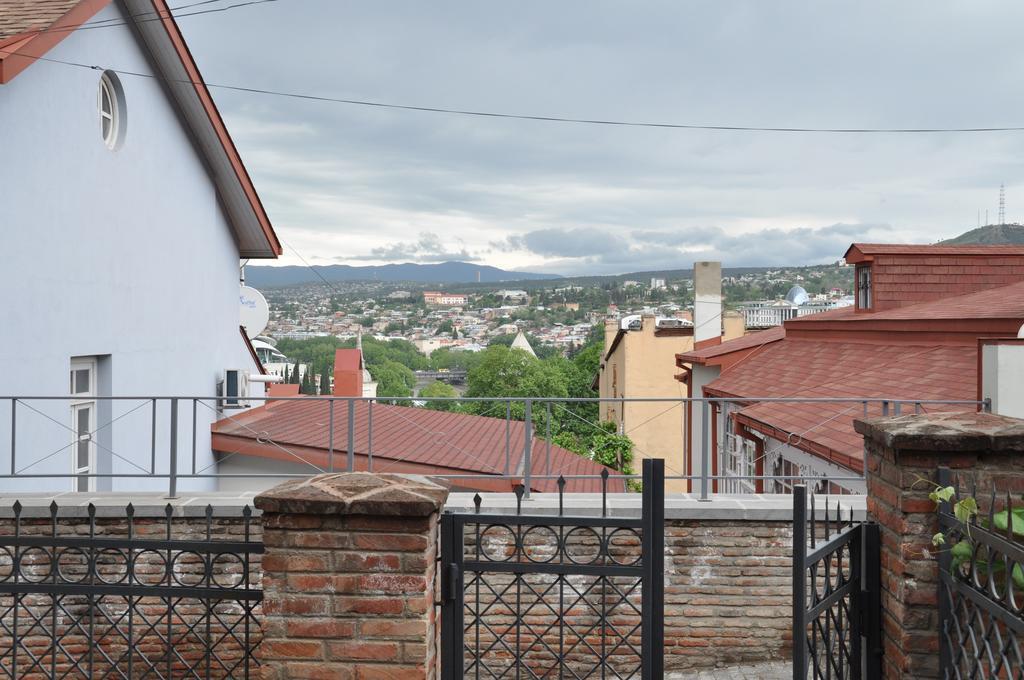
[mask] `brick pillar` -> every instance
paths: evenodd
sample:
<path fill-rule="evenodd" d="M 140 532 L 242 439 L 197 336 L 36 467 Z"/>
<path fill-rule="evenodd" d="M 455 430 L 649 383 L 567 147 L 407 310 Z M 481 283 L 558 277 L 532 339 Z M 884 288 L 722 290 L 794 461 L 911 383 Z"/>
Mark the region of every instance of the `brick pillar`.
<path fill-rule="evenodd" d="M 435 678 L 437 661 L 435 614 L 435 563 L 439 514 L 449 490 L 425 477 L 389 474 L 350 473 L 323 475 L 284 483 L 256 497 L 255 505 L 263 511 L 264 639 L 259 648 L 262 677 L 267 680 L 304 679 L 354 680 Z"/>
<path fill-rule="evenodd" d="M 883 670 L 885 680 L 939 678 L 938 562 L 931 541 L 938 528 L 935 504 L 927 497 L 934 487 L 919 480 L 936 481 L 936 469 L 941 466 L 950 467 L 968 487 L 972 479 L 989 494 L 993 482 L 1000 491 L 1024 491 L 1024 421 L 982 413 L 904 415 L 854 423 L 856 430 L 864 436 L 867 477 L 868 511 L 881 528 L 881 571 L 884 657 Z"/>

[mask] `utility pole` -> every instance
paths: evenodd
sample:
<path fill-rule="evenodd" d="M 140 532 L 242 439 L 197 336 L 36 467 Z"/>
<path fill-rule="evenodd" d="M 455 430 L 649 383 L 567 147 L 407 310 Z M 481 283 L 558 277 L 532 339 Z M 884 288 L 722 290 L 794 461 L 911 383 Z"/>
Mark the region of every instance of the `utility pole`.
<path fill-rule="evenodd" d="M 1005 216 L 1005 188 L 1002 182 L 1000 186 L 999 203 L 999 224 L 1002 225 L 1006 223 Z"/>

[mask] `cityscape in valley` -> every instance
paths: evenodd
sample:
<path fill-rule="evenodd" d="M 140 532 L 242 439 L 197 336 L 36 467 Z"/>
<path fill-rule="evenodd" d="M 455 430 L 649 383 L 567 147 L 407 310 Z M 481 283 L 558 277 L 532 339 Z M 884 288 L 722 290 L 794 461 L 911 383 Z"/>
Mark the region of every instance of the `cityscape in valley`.
<path fill-rule="evenodd" d="M 882 3 L 533 1 L 137 0 L 0 0 L 0 232 L 3 236 L 0 401 L 0 678 L 275 680 L 633 679 L 637 680 L 908 680 L 1024 678 L 1024 230 L 1015 218 L 1023 89 L 1016 87 L 1024 3 Z"/>

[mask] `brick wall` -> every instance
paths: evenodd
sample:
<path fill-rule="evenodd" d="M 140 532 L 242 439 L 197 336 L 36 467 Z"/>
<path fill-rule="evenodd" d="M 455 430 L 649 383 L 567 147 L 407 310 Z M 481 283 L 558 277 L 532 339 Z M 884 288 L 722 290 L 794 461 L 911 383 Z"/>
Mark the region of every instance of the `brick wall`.
<path fill-rule="evenodd" d="M 348 473 L 283 484 L 255 499 L 264 514 L 264 640 L 260 649 L 261 677 L 267 680 L 313 679 L 350 680 L 435 678 L 437 663 L 437 631 L 434 603 L 438 515 L 448 491 L 421 477 Z"/>
<path fill-rule="evenodd" d="M 939 678 L 939 577 L 936 550 L 930 539 L 939 530 L 935 503 L 929 499 L 939 466 L 949 467 L 965 487 L 1018 494 L 1024 491 L 1024 429 L 1022 421 L 983 413 L 918 415 L 878 419 L 854 424 L 865 437 L 868 483 L 868 511 L 880 526 L 881 548 L 883 635 L 883 677 L 890 680 Z"/>

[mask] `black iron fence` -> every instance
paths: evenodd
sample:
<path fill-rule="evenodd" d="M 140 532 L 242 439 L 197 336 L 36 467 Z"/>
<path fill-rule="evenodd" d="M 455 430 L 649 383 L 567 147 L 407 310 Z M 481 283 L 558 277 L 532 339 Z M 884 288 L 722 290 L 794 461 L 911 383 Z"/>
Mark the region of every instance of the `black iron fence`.
<path fill-rule="evenodd" d="M 560 501 L 557 516 L 529 516 L 521 514 L 521 504 L 514 516 L 484 513 L 477 494 L 475 512 L 442 514 L 441 535 L 442 602 L 441 669 L 444 680 L 468 678 L 640 678 L 647 680 L 663 678 L 664 619 L 664 462 L 644 460 L 642 517 L 629 519 L 608 517 L 606 492 L 598 515 L 585 517 L 565 515 Z M 518 486 L 517 494 L 521 502 L 524 488 Z"/>
<path fill-rule="evenodd" d="M 852 512 L 844 513 L 838 501 L 831 508 L 826 496 L 823 519 L 819 521 L 814 494 L 808 494 L 806 486 L 796 485 L 793 494 L 793 664 L 795 679 L 870 680 L 881 677 L 881 626 L 879 528 L 876 524 L 853 521 Z"/>
<path fill-rule="evenodd" d="M 948 468 L 939 468 L 938 483 L 941 488 L 953 487 L 954 495 L 939 505 L 939 524 L 946 541 L 939 551 L 940 575 L 939 598 L 940 626 L 940 666 L 943 678 L 1024 678 L 1024 659 L 1021 642 L 1024 637 L 1024 504 L 1014 504 L 1009 492 L 998 494 L 994 486 L 979 495 L 976 486 L 966 493 L 953 478 Z"/>
<path fill-rule="evenodd" d="M 163 518 L 136 518 L 130 504 L 122 516 L 97 518 L 95 506 L 89 505 L 87 517 L 63 514 L 54 502 L 47 518 L 24 517 L 21 503 L 14 503 L 12 520 L 0 520 L 0 677 L 21 678 L 248 678 L 256 665 L 253 652 L 261 637 L 257 617 L 263 593 L 254 577 L 263 545 L 252 537 L 251 510 L 246 506 L 241 517 L 222 521 L 207 507 L 205 517 L 184 520 L 169 505 Z"/>

